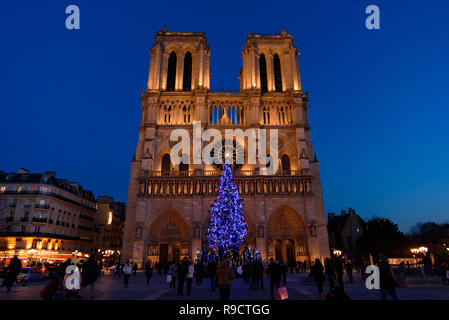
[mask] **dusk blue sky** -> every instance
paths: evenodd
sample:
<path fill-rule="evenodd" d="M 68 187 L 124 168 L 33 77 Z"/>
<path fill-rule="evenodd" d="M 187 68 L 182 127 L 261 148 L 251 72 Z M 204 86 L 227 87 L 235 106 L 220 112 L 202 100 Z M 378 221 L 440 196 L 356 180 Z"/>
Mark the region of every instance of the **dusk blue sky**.
<path fill-rule="evenodd" d="M 109 195 L 126 202 L 131 159 L 136 147 L 140 117 L 140 92 L 146 88 L 149 65 L 149 53 L 156 32 L 166 25 L 169 31 L 204 31 L 211 49 L 211 86 L 215 89 L 239 90 L 238 72 L 241 65 L 241 50 L 248 33 L 280 33 L 282 28 L 294 36 L 295 44 L 301 53 L 299 60 L 303 89 L 309 92 L 310 117 L 312 140 L 319 160 L 326 212 L 353 207 L 365 220 L 377 215 L 390 218 L 406 233 L 418 221 L 447 221 L 449 210 L 449 1 L 418 1 L 344 0 L 294 1 L 74 1 L 2 1 L 0 17 L 0 71 L 1 145 L 0 170 L 11 172 L 23 167 L 35 172 L 56 171 L 58 177 L 79 182 L 96 195 Z M 79 5 L 81 13 L 81 30 L 65 29 L 65 7 L 71 4 Z M 365 8 L 370 4 L 379 5 L 381 17 L 380 30 L 367 30 Z"/>

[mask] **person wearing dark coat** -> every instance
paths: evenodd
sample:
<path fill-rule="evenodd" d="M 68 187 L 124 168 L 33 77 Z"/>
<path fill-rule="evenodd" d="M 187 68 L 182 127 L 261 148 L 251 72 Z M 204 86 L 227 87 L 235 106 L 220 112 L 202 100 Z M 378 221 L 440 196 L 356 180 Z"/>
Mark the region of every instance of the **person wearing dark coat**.
<path fill-rule="evenodd" d="M 7 292 L 10 292 L 13 285 L 17 280 L 17 277 L 20 272 L 22 268 L 22 264 L 20 260 L 19 260 L 17 256 L 14 256 L 7 268 L 7 274 L 5 279 L 5 283 L 7 290 Z"/>
<path fill-rule="evenodd" d="M 58 272 L 58 276 L 60 280 L 60 283 L 64 278 L 66 273 L 66 269 L 70 264 L 71 266 L 71 260 L 69 257 L 65 262 L 60 265 Z"/>
<path fill-rule="evenodd" d="M 264 266 L 262 262 L 260 260 L 256 259 L 253 263 L 253 269 L 255 280 L 255 289 L 259 289 L 259 288 L 263 289 L 264 288 L 263 283 L 263 278 Z"/>
<path fill-rule="evenodd" d="M 281 285 L 281 277 L 282 271 L 280 263 L 279 265 L 279 260 L 274 261 L 274 259 L 270 257 L 270 263 L 268 266 L 268 271 L 270 278 L 270 288 L 271 300 L 275 299 L 274 298 L 274 289 L 276 286 L 276 289 L 280 287 Z"/>
<path fill-rule="evenodd" d="M 335 281 L 337 277 L 333 261 L 329 258 L 326 258 L 325 261 L 325 275 L 328 279 L 329 283 L 329 289 L 331 292 L 335 285 Z"/>
<path fill-rule="evenodd" d="M 349 280 L 352 284 L 354 280 L 353 279 L 353 266 L 352 262 L 348 259 L 346 262 L 345 267 L 348 277 Z"/>
<path fill-rule="evenodd" d="M 378 266 L 379 268 L 380 283 L 381 299 L 386 300 L 388 294 L 395 300 L 399 300 L 399 295 L 397 289 L 400 286 L 397 282 L 386 257 L 382 257 Z"/>
<path fill-rule="evenodd" d="M 184 294 L 183 290 L 186 277 L 188 270 L 188 266 L 187 264 L 188 260 L 185 256 L 182 261 L 179 262 L 177 266 L 178 286 L 178 295 L 183 296 Z"/>
<path fill-rule="evenodd" d="M 134 274 L 135 277 L 136 275 L 136 273 L 138 269 L 138 264 L 136 263 L 135 262 L 132 268 L 132 270 Z"/>
<path fill-rule="evenodd" d="M 196 285 L 197 288 L 202 287 L 202 281 L 204 274 L 204 267 L 200 260 L 195 264 L 194 269 L 195 269 Z"/>
<path fill-rule="evenodd" d="M 217 265 L 214 259 L 213 259 L 208 263 L 207 267 L 207 271 L 210 277 L 211 281 L 211 290 L 215 292 L 216 290 L 216 279 Z"/>
<path fill-rule="evenodd" d="M 97 268 L 98 268 L 97 263 L 93 255 L 91 255 L 88 260 L 84 263 L 83 264 L 81 268 L 81 274 L 82 278 L 81 283 L 82 291 L 81 296 L 84 297 L 84 292 L 86 287 L 90 285 L 91 287 L 91 298 L 94 298 L 94 284 L 97 279 L 98 275 Z"/>
<path fill-rule="evenodd" d="M 318 289 L 319 294 L 319 298 L 322 299 L 323 297 L 323 291 L 324 273 L 324 268 L 319 258 L 315 259 L 315 264 L 312 266 L 311 271 L 311 277 L 313 277 Z"/>
<path fill-rule="evenodd" d="M 153 272 L 153 268 L 151 266 L 150 260 L 149 262 L 148 260 L 145 266 L 145 273 L 147 282 L 147 286 L 149 284 L 152 277 Z"/>
<path fill-rule="evenodd" d="M 337 257 L 334 262 L 335 270 L 337 277 L 338 285 L 344 288 L 344 282 L 343 278 L 344 270 L 344 262 L 343 258 L 339 257 Z"/>

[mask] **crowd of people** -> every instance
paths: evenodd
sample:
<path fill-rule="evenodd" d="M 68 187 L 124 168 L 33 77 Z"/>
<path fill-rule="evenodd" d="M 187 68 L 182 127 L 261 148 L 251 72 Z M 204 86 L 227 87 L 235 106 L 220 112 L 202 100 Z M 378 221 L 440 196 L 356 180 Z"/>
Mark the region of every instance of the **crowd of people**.
<path fill-rule="evenodd" d="M 204 283 L 204 278 L 208 278 L 211 292 L 219 291 L 220 300 L 229 300 L 233 283 L 235 278 L 241 277 L 244 284 L 255 290 L 264 290 L 264 279 L 268 277 L 271 299 L 275 298 L 278 289 L 286 286 L 288 273 L 305 273 L 309 270 L 309 276 L 316 284 L 319 298 L 329 300 L 350 300 L 345 291 L 345 279 L 350 283 L 354 282 L 354 271 L 360 273 L 363 284 L 369 275 L 364 271 L 371 263 L 364 261 L 354 266 L 350 259 L 339 256 L 324 259 L 324 264 L 317 258 L 309 267 L 304 263 L 299 262 L 286 264 L 281 261 L 272 258 L 264 264 L 259 258 L 236 266 L 228 258 L 217 262 L 213 257 L 207 262 L 199 260 L 195 262 L 186 257 L 177 262 L 154 263 L 154 267 L 159 274 L 164 274 L 169 288 L 176 289 L 179 296 L 191 296 L 194 279 L 197 288 L 201 288 Z M 42 299 L 49 299 L 54 298 L 56 292 L 62 291 L 66 298 L 76 297 L 81 298 L 85 296 L 86 288 L 90 287 L 90 297 L 94 298 L 96 281 L 102 276 L 103 263 L 92 254 L 87 260 L 80 260 L 76 264 L 69 259 L 62 263 L 57 265 L 55 272 L 46 274 L 46 278 L 51 281 L 40 292 Z M 384 301 L 388 296 L 398 301 L 399 295 L 397 288 L 401 286 L 402 280 L 405 275 L 410 275 L 412 269 L 408 263 L 401 262 L 393 271 L 386 256 L 379 255 L 375 260 L 375 264 L 379 268 L 380 286 L 380 296 Z M 114 265 L 111 270 L 114 279 L 123 279 L 124 288 L 128 288 L 132 275 L 137 276 L 138 264 L 131 261 Z M 2 283 L 9 292 L 15 283 L 22 268 L 21 262 L 16 255 L 6 268 L 6 274 Z M 430 262 L 423 260 L 421 273 L 441 275 L 447 281 L 448 266 L 447 261 L 429 267 Z M 75 272 L 76 268 L 66 269 L 73 265 L 77 265 L 79 272 L 80 288 L 69 289 L 66 285 L 67 279 Z M 153 264 L 149 260 L 142 268 L 148 286 L 153 276 Z M 324 285 L 326 281 L 328 285 L 328 292 L 324 298 Z"/>

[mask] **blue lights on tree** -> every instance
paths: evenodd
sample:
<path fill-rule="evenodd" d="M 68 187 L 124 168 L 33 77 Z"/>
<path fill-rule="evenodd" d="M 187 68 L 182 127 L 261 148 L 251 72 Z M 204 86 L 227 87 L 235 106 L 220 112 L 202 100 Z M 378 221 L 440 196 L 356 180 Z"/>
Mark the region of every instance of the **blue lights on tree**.
<path fill-rule="evenodd" d="M 227 162 L 223 169 L 223 174 L 220 180 L 219 194 L 216 200 L 211 206 L 209 224 L 207 228 L 207 236 L 210 248 L 217 248 L 219 257 L 222 258 L 227 256 L 232 252 L 236 252 L 240 243 L 242 243 L 247 233 L 247 226 L 245 218 L 243 214 L 243 199 L 239 198 L 238 188 L 233 181 L 233 176 L 231 168 Z"/>

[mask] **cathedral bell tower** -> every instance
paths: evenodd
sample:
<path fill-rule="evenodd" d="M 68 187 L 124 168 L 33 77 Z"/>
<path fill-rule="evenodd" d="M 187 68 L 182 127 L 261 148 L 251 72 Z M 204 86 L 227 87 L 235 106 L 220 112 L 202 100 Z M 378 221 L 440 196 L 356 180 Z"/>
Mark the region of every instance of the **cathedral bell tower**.
<path fill-rule="evenodd" d="M 254 34 L 250 34 L 247 39 L 242 51 L 243 67 L 240 75 L 241 87 L 243 91 L 247 90 L 251 91 L 258 90 L 262 92 L 283 92 L 290 91 L 299 92 L 301 89 L 301 85 L 298 61 L 298 51 L 293 43 L 293 37 L 284 30 L 279 34 L 268 35 Z"/>
<path fill-rule="evenodd" d="M 210 51 L 205 34 L 202 32 L 168 32 L 165 27 L 157 32 L 155 38 L 155 43 L 150 51 L 151 57 L 150 67 L 147 88 L 148 92 L 163 91 L 179 91 L 210 90 Z"/>

